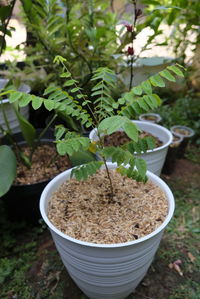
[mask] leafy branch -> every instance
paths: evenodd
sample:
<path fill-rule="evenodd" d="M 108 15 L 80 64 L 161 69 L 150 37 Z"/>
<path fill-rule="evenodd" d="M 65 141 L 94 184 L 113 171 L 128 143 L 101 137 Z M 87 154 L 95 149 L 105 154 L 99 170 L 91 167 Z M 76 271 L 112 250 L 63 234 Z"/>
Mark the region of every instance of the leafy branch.
<path fill-rule="evenodd" d="M 85 164 L 74 169 L 72 173 L 78 180 L 86 179 L 88 176 L 94 174 L 104 163 L 110 184 L 110 192 L 112 198 L 113 190 L 111 178 L 106 163 L 108 158 L 117 163 L 117 170 L 122 174 L 140 181 L 146 181 L 146 164 L 144 160 L 134 156 L 135 152 L 140 153 L 153 148 L 154 144 L 150 138 L 141 139 L 139 136 L 140 129 L 130 120 L 140 113 L 157 107 L 161 104 L 161 100 L 157 94 L 153 93 L 153 87 L 165 87 L 165 80 L 176 82 L 175 75 L 183 77 L 182 67 L 178 65 L 169 66 L 164 70 L 146 80 L 123 95 L 119 99 L 114 100 L 111 95 L 112 90 L 115 86 L 115 74 L 107 68 L 100 68 L 95 71 L 92 80 L 97 82 L 92 91 L 91 97 L 95 97 L 95 105 L 94 112 L 90 106 L 91 102 L 82 92 L 76 81 L 72 77 L 65 64 L 66 60 L 58 55 L 54 61 L 63 65 L 63 72 L 60 77 L 66 79 L 63 85 L 68 91 L 63 91 L 60 87 L 50 86 L 44 91 L 44 96 L 48 96 L 48 98 L 34 96 L 15 91 L 10 91 L 10 102 L 13 103 L 17 102 L 20 107 L 24 106 L 30 103 L 34 109 L 38 109 L 43 104 L 48 111 L 54 110 L 56 114 L 60 111 L 64 111 L 75 119 L 81 121 L 82 125 L 96 127 L 97 139 L 95 142 L 86 137 L 82 137 L 75 133 L 68 132 L 64 127 L 60 126 L 56 135 L 56 142 L 58 153 L 61 155 L 67 154 L 70 156 L 79 151 L 88 150 L 94 153 L 97 151 L 102 161 L 93 161 Z M 118 147 L 105 147 L 103 136 L 111 134 L 119 130 L 123 130 L 131 140 L 129 144 Z M 89 108 L 90 114 L 83 108 L 86 104 Z"/>

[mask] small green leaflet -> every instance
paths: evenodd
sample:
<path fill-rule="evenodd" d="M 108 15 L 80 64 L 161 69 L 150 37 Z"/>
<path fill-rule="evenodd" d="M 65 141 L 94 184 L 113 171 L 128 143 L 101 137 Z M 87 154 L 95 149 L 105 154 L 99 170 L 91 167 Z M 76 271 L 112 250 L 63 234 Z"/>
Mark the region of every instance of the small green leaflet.
<path fill-rule="evenodd" d="M 141 84 L 141 86 L 145 93 L 150 94 L 152 94 L 152 88 L 149 80 L 145 80 L 147 81 L 143 81 Z"/>
<path fill-rule="evenodd" d="M 76 179 L 80 181 L 80 180 L 84 180 L 88 178 L 90 176 L 96 173 L 97 170 L 100 169 L 103 163 L 102 161 L 94 161 L 86 163 L 84 165 L 73 168 L 71 173 L 71 177 L 75 176 Z"/>
<path fill-rule="evenodd" d="M 24 107 L 28 105 L 31 100 L 32 96 L 27 94 L 23 94 L 23 95 L 19 100 L 19 107 Z"/>
<path fill-rule="evenodd" d="M 162 70 L 164 71 L 159 72 L 160 75 L 166 79 L 170 81 L 175 82 L 176 80 L 174 76 L 167 70 Z"/>
<path fill-rule="evenodd" d="M 38 110 L 36 109 L 40 108 L 43 103 L 43 99 L 39 97 L 33 96 L 32 99 L 32 105 L 33 109 Z"/>
<path fill-rule="evenodd" d="M 57 142 L 57 150 L 60 155 L 63 155 L 68 154 L 69 156 L 73 154 L 75 152 L 82 150 L 86 150 L 89 148 L 90 140 L 89 138 L 83 137 L 76 137 L 66 140 L 61 141 L 63 140 Z"/>
<path fill-rule="evenodd" d="M 67 78 L 71 77 L 71 73 L 69 72 L 65 72 L 61 74 L 60 77 L 63 78 Z"/>
<path fill-rule="evenodd" d="M 151 79 L 149 79 L 152 85 L 155 86 L 161 87 L 165 87 L 165 83 L 161 77 L 162 76 L 160 76 L 157 74 L 151 77 L 149 78 Z"/>
<path fill-rule="evenodd" d="M 127 118 L 122 116 L 112 116 L 103 120 L 99 125 L 98 130 L 101 132 L 106 132 L 106 134 L 111 134 L 119 129 L 123 127 L 124 124 L 127 120 Z"/>
<path fill-rule="evenodd" d="M 13 103 L 19 100 L 23 95 L 23 93 L 21 92 L 16 92 L 18 91 L 11 93 L 10 97 L 9 98 L 9 102 L 12 103 Z"/>
<path fill-rule="evenodd" d="M 142 89 L 140 85 L 137 85 L 139 86 L 133 87 L 131 91 L 136 95 L 141 95 L 142 93 Z"/>
<path fill-rule="evenodd" d="M 173 72 L 177 75 L 181 77 L 184 77 L 184 75 L 182 71 L 177 67 L 173 65 L 174 66 L 169 66 L 166 68 Z"/>
<path fill-rule="evenodd" d="M 45 108 L 49 111 L 53 110 L 55 108 L 55 104 L 53 100 L 44 100 L 44 104 Z"/>
<path fill-rule="evenodd" d="M 146 162 L 146 161 L 140 158 L 135 158 L 135 164 L 139 174 L 143 179 L 145 178 L 147 169 Z"/>

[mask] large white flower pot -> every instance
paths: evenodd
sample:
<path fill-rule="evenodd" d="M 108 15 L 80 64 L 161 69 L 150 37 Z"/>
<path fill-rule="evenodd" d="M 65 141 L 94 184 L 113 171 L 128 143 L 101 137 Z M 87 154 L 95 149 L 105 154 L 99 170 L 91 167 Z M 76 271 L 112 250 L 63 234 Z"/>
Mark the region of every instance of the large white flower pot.
<path fill-rule="evenodd" d="M 165 220 L 160 227 L 150 234 L 137 240 L 125 243 L 111 244 L 98 244 L 82 241 L 72 238 L 58 230 L 49 220 L 47 214 L 49 201 L 52 194 L 64 181 L 70 179 L 71 170 L 67 170 L 54 178 L 45 188 L 41 196 L 40 203 L 40 210 L 43 218 L 50 230 L 58 251 L 65 266 L 68 272 L 77 285 L 89 298 L 96 299 L 119 299 L 124 298 L 130 294 L 137 286 L 143 278 L 151 264 L 160 242 L 165 228 L 171 219 L 174 211 L 174 200 L 173 195 L 166 183 L 157 176 L 150 172 L 147 174 L 150 180 L 161 188 L 166 195 L 168 202 L 168 214 Z M 116 168 L 116 164 L 108 162 L 108 168 Z"/>
<path fill-rule="evenodd" d="M 0 126 L 1 126 L 5 129 L 7 129 L 4 119 L 4 117 L 2 109 L 4 109 L 4 111 L 8 120 L 10 127 L 13 133 L 17 133 L 21 131 L 20 128 L 19 123 L 17 119 L 16 115 L 13 109 L 11 104 L 10 104 L 8 99 L 6 98 L 7 99 L 0 100 Z M 27 120 L 29 116 L 29 110 L 28 106 L 27 106 L 20 109 L 20 112 Z M 30 92 L 30 88 L 29 86 L 25 84 L 21 84 L 21 85 L 18 90 L 23 92 L 28 93 Z M 5 86 L 8 81 L 7 79 L 0 79 L 0 89 L 1 89 Z M 1 132 L 0 135 L 1 136 L 2 136 Z"/>
<path fill-rule="evenodd" d="M 142 121 L 138 121 L 134 120 L 133 122 L 141 129 L 146 132 L 150 133 L 156 137 L 161 141 L 162 141 L 163 145 L 152 150 L 148 150 L 147 152 L 140 155 L 137 156 L 139 156 L 145 160 L 147 164 L 147 169 L 157 175 L 160 176 L 162 168 L 164 164 L 168 149 L 168 148 L 172 141 L 173 137 L 171 132 L 167 129 L 162 126 L 150 122 Z M 98 130 L 94 129 L 90 132 L 89 138 L 92 140 L 96 141 L 98 140 L 97 131 Z M 98 154 L 97 157 L 98 159 Z"/>

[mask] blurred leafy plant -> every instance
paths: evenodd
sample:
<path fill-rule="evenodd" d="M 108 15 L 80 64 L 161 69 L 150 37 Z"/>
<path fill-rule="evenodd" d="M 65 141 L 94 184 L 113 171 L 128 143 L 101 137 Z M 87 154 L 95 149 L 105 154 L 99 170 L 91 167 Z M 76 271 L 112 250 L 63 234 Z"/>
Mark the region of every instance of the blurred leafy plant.
<path fill-rule="evenodd" d="M 199 13 L 200 9 L 200 2 L 195 0 L 163 0 L 161 5 L 160 1 L 154 0 L 142 0 L 142 4 L 143 3 L 148 5 L 147 10 L 147 18 L 145 22 L 142 26 L 149 26 L 153 29 L 155 33 L 161 34 L 165 32 L 161 25 L 165 24 L 169 25 L 170 33 L 166 38 L 163 44 L 167 45 L 172 47 L 174 53 L 179 60 L 181 64 L 186 63 L 186 51 L 191 45 L 194 51 L 199 43 L 200 39 L 200 17 Z"/>
<path fill-rule="evenodd" d="M 4 3 L 0 2 L 0 56 L 6 48 L 6 36 L 10 36 L 11 38 L 12 32 L 14 29 L 13 27 L 9 26 L 9 22 L 12 15 L 13 9 L 16 2 L 16 0 L 11 0 L 13 1 L 8 1 Z"/>
<path fill-rule="evenodd" d="M 26 25 L 29 33 L 31 33 L 31 37 L 25 50 L 28 56 L 28 63 L 32 62 L 37 69 L 43 69 L 46 74 L 44 79 L 47 86 L 51 81 L 59 83 L 60 68 L 53 63 L 55 55 L 61 55 L 68 60 L 70 70 L 74 78 L 79 80 L 80 84 L 85 90 L 89 88 L 88 84 L 92 83 L 90 80 L 96 68 L 107 65 L 112 68 L 116 63 L 116 58 L 114 58 L 114 54 L 118 53 L 117 34 L 116 29 L 117 19 L 117 15 L 109 10 L 109 1 L 92 0 L 82 1 L 72 1 L 38 0 L 34 1 L 26 0 L 21 0 L 25 14 Z"/>

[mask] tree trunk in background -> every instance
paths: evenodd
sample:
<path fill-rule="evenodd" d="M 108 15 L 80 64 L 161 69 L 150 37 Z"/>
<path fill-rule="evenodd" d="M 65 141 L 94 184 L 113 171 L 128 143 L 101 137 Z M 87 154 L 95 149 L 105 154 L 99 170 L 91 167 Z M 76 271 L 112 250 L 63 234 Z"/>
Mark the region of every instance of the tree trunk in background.
<path fill-rule="evenodd" d="M 192 66 L 192 74 L 190 78 L 192 83 L 192 85 L 196 90 L 200 91 L 200 45 L 199 43 L 196 47 L 196 48 L 193 59 Z"/>

